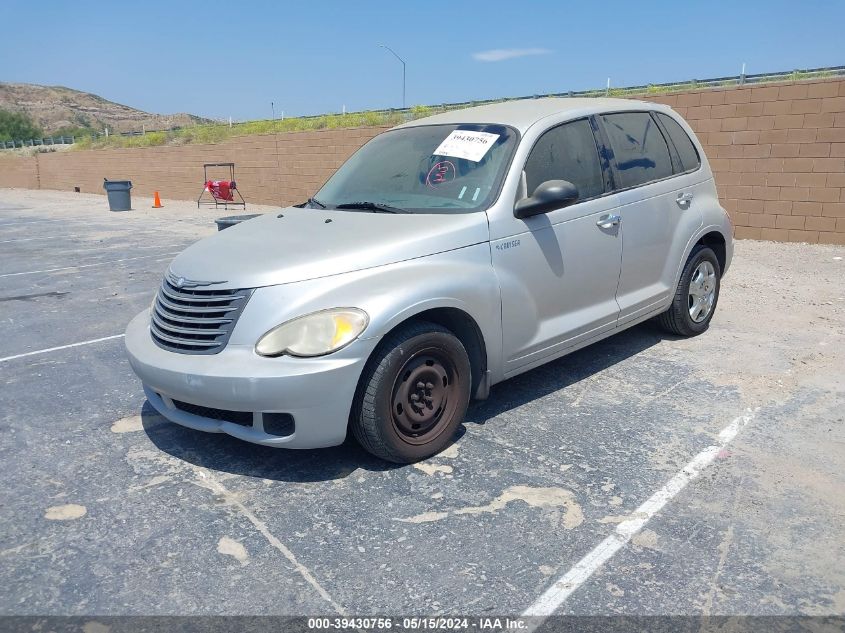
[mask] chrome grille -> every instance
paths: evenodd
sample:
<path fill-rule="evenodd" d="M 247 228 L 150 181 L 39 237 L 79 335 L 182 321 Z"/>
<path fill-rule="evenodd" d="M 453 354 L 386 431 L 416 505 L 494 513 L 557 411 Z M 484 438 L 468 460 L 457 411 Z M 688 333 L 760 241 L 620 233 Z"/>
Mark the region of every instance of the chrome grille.
<path fill-rule="evenodd" d="M 252 289 L 208 289 L 215 283 L 187 282 L 181 288 L 173 275 L 168 274 L 165 278 L 155 300 L 150 326 L 151 336 L 157 345 L 170 351 L 191 354 L 216 354 L 224 348 L 241 313 L 253 291 Z"/>

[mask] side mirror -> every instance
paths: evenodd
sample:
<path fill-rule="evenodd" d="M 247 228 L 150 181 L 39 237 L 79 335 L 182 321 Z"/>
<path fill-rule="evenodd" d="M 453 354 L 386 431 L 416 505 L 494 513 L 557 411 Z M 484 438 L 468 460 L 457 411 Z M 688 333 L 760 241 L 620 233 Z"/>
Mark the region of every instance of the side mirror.
<path fill-rule="evenodd" d="M 514 210 L 514 217 L 522 219 L 545 213 L 572 205 L 578 198 L 578 190 L 571 182 L 563 180 L 548 180 L 539 185 L 530 197 L 521 200 L 516 203 Z"/>

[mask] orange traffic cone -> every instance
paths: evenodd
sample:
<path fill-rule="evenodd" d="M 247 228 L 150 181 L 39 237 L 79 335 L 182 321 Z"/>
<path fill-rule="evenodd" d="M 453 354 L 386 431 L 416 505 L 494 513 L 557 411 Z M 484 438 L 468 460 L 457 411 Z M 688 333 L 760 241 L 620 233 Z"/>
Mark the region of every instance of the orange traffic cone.
<path fill-rule="evenodd" d="M 162 208 L 163 206 L 160 199 L 158 191 L 154 191 L 154 203 L 152 208 Z"/>

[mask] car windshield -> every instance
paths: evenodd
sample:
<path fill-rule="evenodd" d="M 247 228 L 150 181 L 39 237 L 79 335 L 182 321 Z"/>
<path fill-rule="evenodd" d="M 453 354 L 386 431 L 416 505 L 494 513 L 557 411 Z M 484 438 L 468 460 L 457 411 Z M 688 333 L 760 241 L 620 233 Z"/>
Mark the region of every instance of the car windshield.
<path fill-rule="evenodd" d="M 516 142 L 516 132 L 503 125 L 426 125 L 389 131 L 376 137 L 363 146 L 334 174 L 313 198 L 325 207 L 375 212 L 449 213 L 485 210 L 495 200 Z"/>

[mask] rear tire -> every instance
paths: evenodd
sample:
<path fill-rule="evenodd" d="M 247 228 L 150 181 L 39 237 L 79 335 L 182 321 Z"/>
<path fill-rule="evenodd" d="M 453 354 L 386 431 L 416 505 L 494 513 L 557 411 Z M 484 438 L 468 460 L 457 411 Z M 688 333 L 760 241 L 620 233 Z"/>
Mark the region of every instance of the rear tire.
<path fill-rule="evenodd" d="M 405 325 L 388 336 L 377 348 L 364 369 L 353 404 L 350 423 L 355 437 L 365 450 L 385 460 L 398 463 L 411 463 L 427 458 L 446 447 L 464 417 L 470 398 L 471 368 L 467 352 L 457 337 L 447 329 L 431 322 L 419 321 Z"/>
<path fill-rule="evenodd" d="M 667 311 L 659 315 L 658 319 L 662 328 L 673 334 L 688 337 L 700 334 L 707 330 L 716 308 L 720 289 L 721 268 L 713 249 L 699 243 L 692 250 L 682 272 L 672 303 Z"/>

